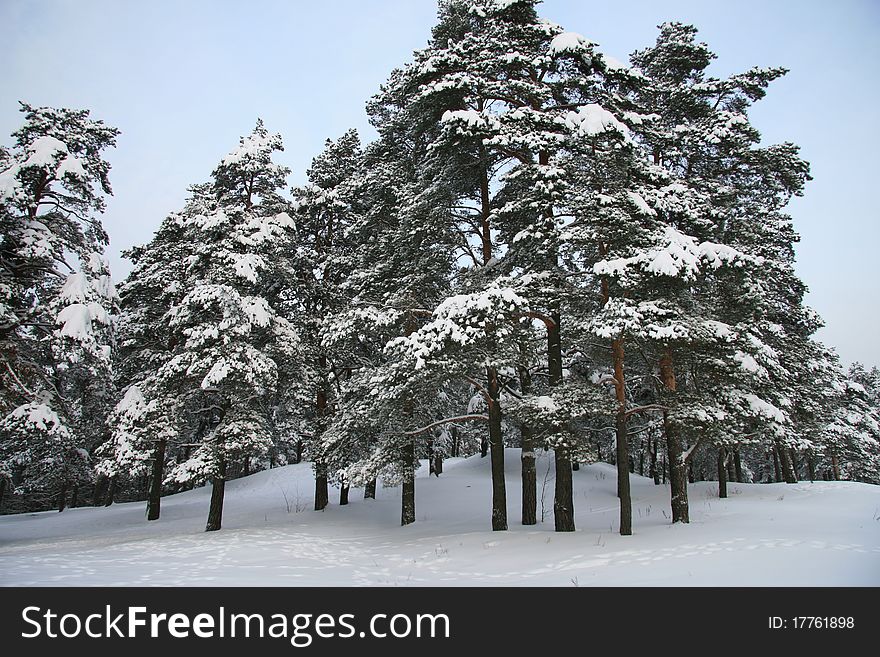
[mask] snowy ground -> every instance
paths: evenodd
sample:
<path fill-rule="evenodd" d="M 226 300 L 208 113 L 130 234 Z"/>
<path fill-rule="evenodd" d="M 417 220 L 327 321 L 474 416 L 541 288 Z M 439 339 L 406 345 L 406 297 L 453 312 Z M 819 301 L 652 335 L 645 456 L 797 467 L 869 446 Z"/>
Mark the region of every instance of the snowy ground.
<path fill-rule="evenodd" d="M 556 534 L 552 523 L 552 468 L 545 487 L 545 521 L 529 528 L 519 525 L 519 450 L 507 450 L 509 532 L 490 532 L 489 458 L 449 459 L 440 478 L 428 477 L 424 467 L 417 481 L 417 523 L 399 527 L 399 489 L 379 487 L 377 500 L 362 500 L 362 490 L 352 489 L 350 506 L 337 507 L 338 495 L 331 492 L 332 505 L 323 512 L 312 512 L 313 481 L 309 464 L 274 469 L 228 483 L 222 532 L 204 533 L 210 489 L 206 488 L 163 498 L 161 520 L 147 523 L 142 502 L 110 506 L 0 517 L 0 584 L 9 586 L 106 585 L 405 586 L 596 585 L 773 586 L 880 585 L 880 486 L 841 482 L 757 485 L 730 484 L 728 500 L 718 500 L 716 483 L 706 482 L 690 486 L 691 525 L 670 525 L 667 489 L 642 477 L 633 477 L 634 536 L 617 536 L 616 474 L 612 465 L 594 464 L 574 473 L 577 533 Z M 551 459 L 544 453 L 538 462 L 538 497 Z"/>

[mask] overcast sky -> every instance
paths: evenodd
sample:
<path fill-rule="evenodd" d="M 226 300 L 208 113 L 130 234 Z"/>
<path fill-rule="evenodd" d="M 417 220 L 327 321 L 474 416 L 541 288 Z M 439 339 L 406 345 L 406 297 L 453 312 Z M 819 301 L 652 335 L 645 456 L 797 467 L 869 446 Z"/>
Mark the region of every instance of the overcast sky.
<path fill-rule="evenodd" d="M 127 274 L 130 265 L 118 254 L 127 247 L 147 241 L 165 214 L 182 206 L 188 185 L 206 180 L 219 160 L 262 117 L 270 130 L 282 133 L 287 150 L 279 160 L 292 168 L 291 184 L 301 183 L 310 161 L 321 150 L 323 142 L 354 126 L 368 139 L 373 137 L 363 106 L 393 68 L 407 62 L 412 51 L 425 45 L 436 17 L 435 0 L 215 0 L 0 0 L 0 140 L 6 144 L 21 121 L 17 100 L 48 106 L 84 108 L 122 131 L 116 150 L 108 154 L 114 190 L 104 220 L 111 237 L 110 257 L 117 279 Z M 674 20 L 693 23 L 718 57 L 712 69 L 719 76 L 756 66 L 783 65 L 791 70 L 751 112 L 765 142 L 794 141 L 811 164 L 814 180 L 790 208 L 800 236 L 797 270 L 810 289 L 808 301 L 827 321 L 818 338 L 835 347 L 845 361 L 880 365 L 880 294 L 880 231 L 877 198 L 880 192 L 873 159 L 880 150 L 878 131 L 880 36 L 880 3 L 875 0 L 674 0 L 654 1 L 544 0 L 541 15 L 591 39 L 619 59 L 654 42 L 659 22 Z"/>

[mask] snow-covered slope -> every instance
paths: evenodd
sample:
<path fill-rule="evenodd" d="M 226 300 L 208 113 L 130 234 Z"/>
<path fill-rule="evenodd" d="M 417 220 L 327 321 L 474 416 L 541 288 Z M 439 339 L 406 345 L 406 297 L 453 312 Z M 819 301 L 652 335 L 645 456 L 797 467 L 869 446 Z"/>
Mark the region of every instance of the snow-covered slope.
<path fill-rule="evenodd" d="M 337 507 L 338 496 L 331 493 L 331 506 L 321 513 L 312 511 L 313 480 L 310 465 L 303 464 L 265 471 L 228 483 L 222 531 L 204 533 L 210 490 L 206 488 L 163 498 L 161 520 L 147 523 L 143 503 L 116 504 L 109 508 L 81 508 L 0 518 L 0 585 L 362 585 L 580 585 L 788 585 L 880 585 L 880 487 L 844 482 L 755 485 L 731 483 L 729 499 L 719 500 L 714 482 L 690 485 L 691 525 L 670 525 L 667 488 L 642 477 L 633 476 L 634 536 L 618 536 L 615 468 L 601 462 L 574 472 L 577 533 L 554 533 L 552 513 L 553 469 L 550 454 L 541 454 L 538 464 L 538 513 L 545 521 L 529 528 L 519 525 L 519 450 L 507 450 L 509 532 L 489 532 L 491 488 L 488 458 L 449 459 L 440 478 L 429 477 L 424 466 L 417 480 L 417 523 L 399 527 L 399 489 L 379 487 L 377 500 L 362 500 L 362 490 L 352 489 L 350 506 Z"/>

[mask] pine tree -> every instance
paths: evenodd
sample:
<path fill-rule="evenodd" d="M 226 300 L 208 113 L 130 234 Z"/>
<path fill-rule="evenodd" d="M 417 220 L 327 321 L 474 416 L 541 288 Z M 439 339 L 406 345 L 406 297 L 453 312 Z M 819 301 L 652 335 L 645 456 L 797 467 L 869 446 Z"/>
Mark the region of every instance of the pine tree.
<path fill-rule="evenodd" d="M 98 216 L 104 209 L 104 194 L 110 194 L 109 167 L 101 152 L 114 144 L 119 131 L 89 118 L 89 111 L 29 106 L 22 102 L 25 124 L 13 134 L 15 146 L 0 151 L 0 355 L 4 362 L 1 375 L 0 411 L 4 413 L 1 478 L 10 479 L 22 491 L 59 491 L 59 506 L 63 509 L 68 488 L 91 481 L 91 451 L 102 441 L 102 422 L 111 399 L 109 364 L 116 296 L 102 252 L 108 240 Z M 53 477 L 44 466 L 52 461 L 58 466 Z"/>
<path fill-rule="evenodd" d="M 324 431 L 331 422 L 335 404 L 333 391 L 352 369 L 351 356 L 344 347 L 329 351 L 326 342 L 342 345 L 331 336 L 325 341 L 329 318 L 343 309 L 347 300 L 341 288 L 350 269 L 356 248 L 348 234 L 353 222 L 352 214 L 358 212 L 358 184 L 362 157 L 360 142 L 357 132 L 351 129 L 336 141 L 327 140 L 324 152 L 314 159 L 308 173 L 308 185 L 294 191 L 297 225 L 294 263 L 295 279 L 291 281 L 297 303 L 294 313 L 306 339 L 309 356 L 309 379 L 313 387 L 313 410 L 307 419 L 311 431 L 310 452 L 314 461 L 316 485 L 315 510 L 322 510 L 328 503 L 328 479 L 334 479 L 341 470 L 339 459 L 329 459 L 323 454 L 322 443 Z M 335 472 L 328 471 L 330 460 L 337 461 Z"/>
<path fill-rule="evenodd" d="M 284 185 L 287 169 L 272 162 L 272 153 L 282 149 L 281 136 L 269 134 L 259 120 L 254 131 L 220 162 L 212 174 L 211 197 L 198 199 L 202 207 L 187 220 L 187 235 L 194 249 L 188 260 L 184 296 L 169 314 L 175 345 L 173 357 L 159 370 L 159 384 L 194 406 L 201 423 L 194 450 L 170 472 L 168 479 L 178 482 L 212 480 L 212 495 L 206 530 L 213 531 L 221 528 L 223 499 L 228 469 L 231 462 L 262 456 L 271 450 L 273 435 L 268 406 L 277 385 L 278 370 L 277 359 L 296 355 L 297 337 L 288 321 L 279 316 L 268 300 L 274 275 L 275 249 L 293 223 L 278 192 Z"/>
<path fill-rule="evenodd" d="M 185 294 L 186 264 L 193 251 L 186 222 L 201 208 L 201 201 L 211 193 L 207 186 L 191 188 L 193 199 L 183 212 L 170 214 L 162 223 L 150 243 L 130 249 L 125 255 L 133 262 L 132 271 L 120 287 L 121 311 L 117 324 L 118 344 L 114 360 L 114 373 L 118 387 L 125 392 L 108 420 L 110 439 L 101 446 L 98 474 L 109 478 L 150 476 L 147 520 L 157 520 L 160 515 L 160 501 L 167 462 L 173 457 L 175 443 L 181 435 L 194 429 L 187 426 L 189 420 L 177 396 L 160 385 L 157 374 L 173 355 L 177 338 L 170 326 L 170 310 L 181 302 Z"/>

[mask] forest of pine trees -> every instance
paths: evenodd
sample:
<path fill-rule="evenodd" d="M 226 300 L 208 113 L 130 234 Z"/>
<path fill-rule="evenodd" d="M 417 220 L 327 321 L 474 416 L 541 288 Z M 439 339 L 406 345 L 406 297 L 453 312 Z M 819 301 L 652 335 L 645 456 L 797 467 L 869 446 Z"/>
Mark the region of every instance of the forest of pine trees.
<path fill-rule="evenodd" d="M 206 530 L 221 529 L 225 481 L 260 470 L 303 461 L 314 464 L 316 510 L 348 501 L 349 488 L 363 488 L 365 496 L 400 494 L 402 525 L 416 522 L 415 470 L 423 458 L 440 477 L 444 457 L 479 455 L 491 460 L 492 500 L 486 499 L 486 528 L 538 523 L 536 451 L 552 451 L 554 464 L 552 516 L 556 531 L 576 530 L 571 471 L 600 459 L 617 465 L 621 534 L 632 534 L 630 473 L 669 487 L 672 522 L 689 520 L 688 483 L 712 479 L 726 498 L 728 482 L 772 482 L 827 479 L 880 483 L 880 370 L 855 364 L 846 371 L 833 351 L 812 338 L 823 322 L 803 301 L 806 287 L 794 272 L 796 233 L 785 206 L 811 179 L 794 143 L 764 146 L 748 113 L 785 69 L 757 67 L 720 80 L 707 72 L 715 56 L 690 25 L 663 23 L 654 44 L 631 54 L 628 67 L 599 52 L 590 40 L 538 17 L 535 0 L 442 0 L 429 44 L 391 74 L 366 107 L 378 137 L 364 144 L 354 129 L 326 142 L 301 187 L 288 188 L 289 171 L 272 160 L 284 143 L 261 122 L 191 188 L 185 206 L 163 218 L 151 241 L 124 254 L 134 265 L 127 278 L 114 286 L 104 254 L 109 239 L 99 219 L 111 189 L 107 153 L 120 133 L 84 111 L 21 105 L 24 121 L 0 157 L 0 513 L 146 500 L 148 520 L 161 518 L 161 496 L 211 483 Z M 504 448 L 521 449 L 522 500 L 507 499 Z"/>

